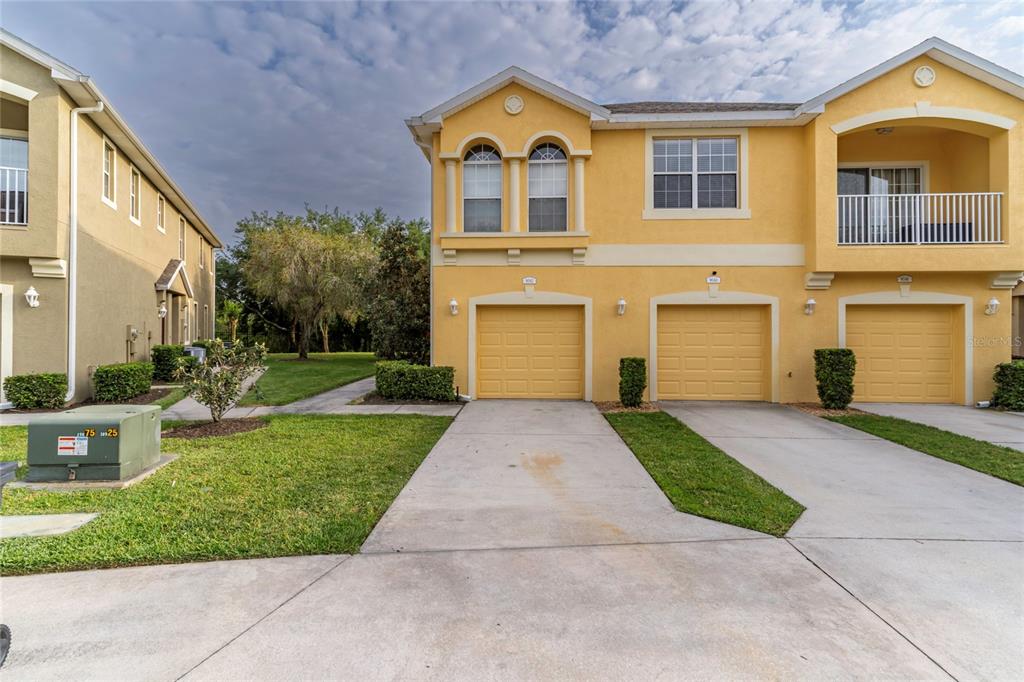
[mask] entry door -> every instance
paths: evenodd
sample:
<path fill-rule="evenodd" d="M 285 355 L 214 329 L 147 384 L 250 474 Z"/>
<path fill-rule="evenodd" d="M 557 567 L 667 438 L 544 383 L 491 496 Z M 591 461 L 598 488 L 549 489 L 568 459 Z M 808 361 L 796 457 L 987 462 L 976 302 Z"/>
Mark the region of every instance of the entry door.
<path fill-rule="evenodd" d="M 582 306 L 481 306 L 477 310 L 477 398 L 515 398 L 580 399 L 584 398 L 584 315 Z"/>
<path fill-rule="evenodd" d="M 761 305 L 679 305 L 675 306 L 659 306 L 657 322 L 657 395 L 662 400 L 743 400 L 758 401 L 771 399 L 770 332 L 769 307 Z"/>

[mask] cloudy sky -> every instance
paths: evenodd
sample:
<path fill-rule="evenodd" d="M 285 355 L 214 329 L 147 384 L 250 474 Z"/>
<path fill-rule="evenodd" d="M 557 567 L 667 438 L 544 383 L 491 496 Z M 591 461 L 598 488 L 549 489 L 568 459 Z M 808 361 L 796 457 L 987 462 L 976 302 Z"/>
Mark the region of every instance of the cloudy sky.
<path fill-rule="evenodd" d="M 785 2 L 774 0 L 724 0 L 669 3 L 343 3 L 20 3 L 3 0 L 2 26 L 91 76 L 223 237 L 229 240 L 236 220 L 254 210 L 301 211 L 305 204 L 354 212 L 379 207 L 404 217 L 425 216 L 428 209 L 427 165 L 402 122 L 514 63 L 600 103 L 653 99 L 749 101 L 803 101 L 934 34 L 1017 72 L 1024 72 L 1024 2 L 1013 0 L 965 2 Z"/>

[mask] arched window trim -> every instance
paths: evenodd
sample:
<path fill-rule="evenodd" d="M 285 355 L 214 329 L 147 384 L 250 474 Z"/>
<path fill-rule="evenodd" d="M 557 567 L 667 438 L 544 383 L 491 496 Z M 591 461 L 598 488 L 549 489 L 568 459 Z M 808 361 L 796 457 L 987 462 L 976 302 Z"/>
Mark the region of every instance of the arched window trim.
<path fill-rule="evenodd" d="M 470 147 L 464 154 L 462 174 L 463 178 L 463 232 L 500 232 L 502 228 L 502 201 L 503 179 L 502 158 L 500 152 L 489 144 L 480 143 Z"/>
<path fill-rule="evenodd" d="M 533 147 L 529 154 L 528 167 L 528 230 L 534 232 L 563 232 L 568 230 L 568 157 L 561 145 L 551 142 L 540 142 Z"/>

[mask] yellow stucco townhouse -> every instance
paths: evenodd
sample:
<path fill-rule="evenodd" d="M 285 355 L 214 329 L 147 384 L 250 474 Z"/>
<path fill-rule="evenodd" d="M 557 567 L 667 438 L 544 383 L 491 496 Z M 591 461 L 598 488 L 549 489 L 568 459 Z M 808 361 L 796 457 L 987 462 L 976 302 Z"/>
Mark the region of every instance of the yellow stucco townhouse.
<path fill-rule="evenodd" d="M 619 358 L 640 355 L 649 361 L 649 399 L 816 401 L 812 354 L 815 348 L 845 346 L 857 351 L 856 400 L 970 403 L 991 397 L 993 367 L 1012 356 L 1011 295 L 1024 267 L 1024 78 L 934 37 L 805 103 L 640 102 L 600 105 L 513 67 L 406 122 L 432 169 L 432 361 L 454 366 L 460 392 L 472 398 L 548 398 L 614 400 Z"/>
<path fill-rule="evenodd" d="M 13 374 L 57 372 L 69 374 L 69 401 L 90 396 L 89 371 L 96 365 L 148 359 L 151 345 L 209 338 L 213 333 L 215 301 L 214 251 L 221 243 L 187 198 L 87 76 L 6 31 L 0 30 L 0 379 Z"/>

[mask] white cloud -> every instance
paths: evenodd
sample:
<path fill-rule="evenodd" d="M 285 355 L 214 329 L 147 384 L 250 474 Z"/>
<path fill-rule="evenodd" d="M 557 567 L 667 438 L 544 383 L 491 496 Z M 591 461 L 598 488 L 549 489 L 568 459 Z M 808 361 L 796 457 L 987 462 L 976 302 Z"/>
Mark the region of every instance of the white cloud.
<path fill-rule="evenodd" d="M 854 4 L 765 0 L 699 0 L 679 7 L 662 3 L 575 5 L 567 3 L 286 3 L 265 5 L 154 3 L 78 4 L 4 3 L 4 26 L 94 77 L 223 237 L 229 237 L 235 221 L 252 210 L 301 210 L 304 203 L 359 211 L 377 206 L 412 218 L 428 210 L 427 166 L 401 122 L 514 63 L 599 102 L 635 99 L 752 100 L 803 101 L 934 34 L 1018 72 L 1024 70 L 1024 9 L 1019 1 L 926 3 L 868 1 Z"/>

